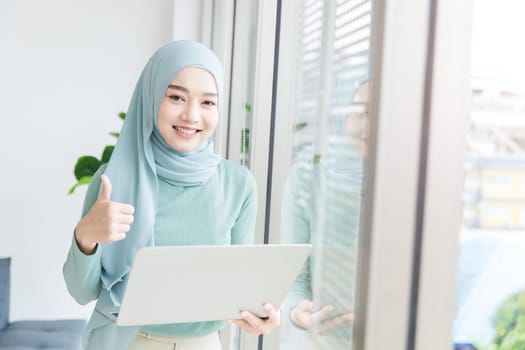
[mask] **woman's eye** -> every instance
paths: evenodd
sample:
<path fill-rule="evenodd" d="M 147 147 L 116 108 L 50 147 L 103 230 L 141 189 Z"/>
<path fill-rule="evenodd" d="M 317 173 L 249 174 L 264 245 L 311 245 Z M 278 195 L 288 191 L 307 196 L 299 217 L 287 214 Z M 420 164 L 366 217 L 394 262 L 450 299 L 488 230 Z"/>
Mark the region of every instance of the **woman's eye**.
<path fill-rule="evenodd" d="M 175 101 L 184 101 L 183 97 L 179 95 L 170 95 L 167 97 Z"/>
<path fill-rule="evenodd" d="M 205 101 L 202 103 L 208 107 L 212 107 L 216 105 L 217 104 L 213 101 L 207 100 L 209 101 Z"/>

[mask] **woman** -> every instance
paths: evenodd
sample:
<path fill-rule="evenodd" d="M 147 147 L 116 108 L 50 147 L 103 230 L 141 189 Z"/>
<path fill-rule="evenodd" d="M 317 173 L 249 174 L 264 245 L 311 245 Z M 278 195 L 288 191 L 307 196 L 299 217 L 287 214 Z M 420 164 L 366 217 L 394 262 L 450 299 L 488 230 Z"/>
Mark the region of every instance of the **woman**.
<path fill-rule="evenodd" d="M 316 161 L 306 164 L 298 162 L 294 165 L 284 191 L 282 207 L 282 240 L 287 243 L 313 243 L 313 251 L 288 294 L 285 304 L 286 312 L 292 325 L 307 332 L 308 349 L 329 349 L 334 350 L 351 348 L 354 317 L 354 299 L 356 279 L 357 249 L 359 234 L 359 225 L 363 187 L 364 168 L 367 156 L 367 142 L 369 125 L 368 114 L 368 105 L 370 81 L 366 80 L 358 84 L 347 107 L 352 112 L 337 119 L 333 116 L 330 143 L 326 153 Z M 300 343 L 302 335 L 297 339 L 296 332 L 285 324 L 281 333 L 283 342 Z M 305 348 L 299 346 L 293 349 Z"/>
<path fill-rule="evenodd" d="M 130 268 L 137 250 L 142 247 L 155 245 L 240 244 L 252 243 L 256 211 L 256 189 L 253 177 L 245 168 L 221 158 L 213 149 L 211 138 L 216 127 L 223 101 L 223 73 L 221 65 L 216 56 L 202 44 L 191 41 L 177 41 L 160 48 L 149 60 L 142 73 L 136 86 L 119 139 L 109 163 L 95 174 L 87 191 L 82 217 L 75 228 L 73 241 L 64 268 L 64 276 L 70 293 L 79 303 L 84 304 L 96 299 L 97 303 L 84 335 L 84 345 L 86 349 L 186 349 L 221 349 L 217 331 L 225 325 L 222 321 L 131 327 L 115 326 L 113 314 L 119 310 Z M 280 321 L 279 313 L 271 305 L 265 304 L 269 319 L 263 320 L 243 310 L 238 320 L 231 320 L 252 334 L 267 333 L 277 327 Z"/>

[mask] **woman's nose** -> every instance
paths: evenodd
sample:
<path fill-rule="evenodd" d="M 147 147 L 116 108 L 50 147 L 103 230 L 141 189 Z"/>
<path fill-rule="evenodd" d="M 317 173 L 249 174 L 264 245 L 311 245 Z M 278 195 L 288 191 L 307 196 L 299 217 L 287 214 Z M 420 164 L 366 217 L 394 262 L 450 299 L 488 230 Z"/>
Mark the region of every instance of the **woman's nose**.
<path fill-rule="evenodd" d="M 200 109 L 197 103 L 189 103 L 186 108 L 182 119 L 190 123 L 197 123 L 200 117 Z"/>

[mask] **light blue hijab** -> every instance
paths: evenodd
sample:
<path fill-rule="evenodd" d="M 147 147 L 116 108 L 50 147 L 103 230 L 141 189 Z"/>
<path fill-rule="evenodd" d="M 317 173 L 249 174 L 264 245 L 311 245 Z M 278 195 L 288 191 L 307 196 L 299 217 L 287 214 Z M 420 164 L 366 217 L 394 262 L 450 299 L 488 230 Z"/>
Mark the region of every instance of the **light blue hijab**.
<path fill-rule="evenodd" d="M 179 71 L 188 66 L 201 68 L 211 73 L 215 79 L 219 100 L 219 109 L 222 105 L 223 87 L 224 76 L 221 63 L 212 51 L 200 43 L 192 41 L 177 41 L 165 45 L 155 52 L 146 65 L 136 85 L 118 141 L 105 172 L 112 184 L 111 200 L 134 205 L 135 209 L 134 221 L 125 239 L 111 244 L 101 244 L 102 286 L 108 291 L 115 306 L 119 306 L 122 299 L 128 273 L 137 251 L 141 247 L 154 245 L 154 225 L 158 195 L 158 177 L 176 186 L 197 186 L 203 184 L 216 173 L 217 166 L 222 157 L 213 150 L 213 142 L 209 140 L 190 152 L 179 152 L 170 147 L 164 140 L 159 131 L 157 124 L 157 116 L 159 108 L 169 84 Z"/>

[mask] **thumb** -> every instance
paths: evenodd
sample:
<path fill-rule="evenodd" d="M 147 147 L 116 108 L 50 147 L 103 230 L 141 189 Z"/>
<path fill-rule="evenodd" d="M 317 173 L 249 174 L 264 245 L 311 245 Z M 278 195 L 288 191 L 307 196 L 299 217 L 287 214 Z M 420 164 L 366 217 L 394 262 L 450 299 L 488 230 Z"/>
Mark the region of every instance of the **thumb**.
<path fill-rule="evenodd" d="M 111 183 L 109 179 L 106 175 L 102 175 L 101 178 L 102 184 L 102 188 L 99 197 L 99 199 L 106 200 L 110 201 L 110 198 L 112 187 Z"/>
<path fill-rule="evenodd" d="M 309 300 L 303 300 L 299 305 L 301 310 L 307 312 L 313 312 L 313 302 Z"/>

